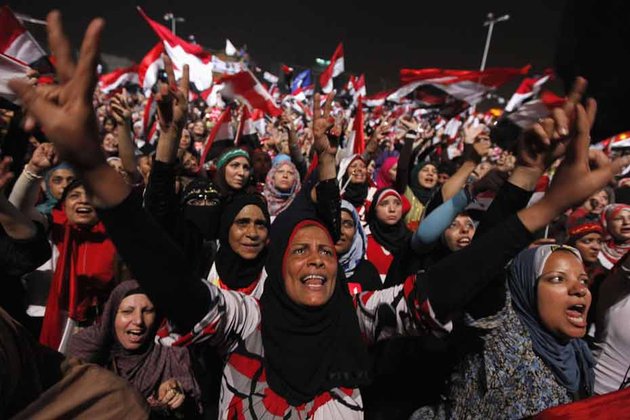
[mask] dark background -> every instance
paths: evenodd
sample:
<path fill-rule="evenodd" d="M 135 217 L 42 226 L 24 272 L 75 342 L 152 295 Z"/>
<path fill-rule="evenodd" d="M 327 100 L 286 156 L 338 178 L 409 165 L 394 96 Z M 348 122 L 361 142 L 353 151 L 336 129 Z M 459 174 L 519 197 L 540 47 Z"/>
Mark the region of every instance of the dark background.
<path fill-rule="evenodd" d="M 368 95 L 398 85 L 398 73 L 401 68 L 436 67 L 462 69 L 479 69 L 487 31 L 482 25 L 488 12 L 498 15 L 509 13 L 510 19 L 495 26 L 486 67 L 518 67 L 531 63 L 534 74 L 555 67 L 560 77 L 548 87 L 560 94 L 564 94 L 565 82 L 579 73 L 589 78 L 590 92 L 600 103 L 599 122 L 593 138 L 601 138 L 630 128 L 626 122 L 630 113 L 627 99 L 630 84 L 627 80 L 629 53 L 630 5 L 622 1 L 592 1 L 534 0 L 514 2 L 483 0 L 472 2 L 423 1 L 405 2 L 329 1 L 309 2 L 279 0 L 275 1 L 187 1 L 156 0 L 124 1 L 120 0 L 94 1 L 60 1 L 55 4 L 48 1 L 19 0 L 7 2 L 17 12 L 43 19 L 53 5 L 62 11 L 67 31 L 77 47 L 89 19 L 103 16 L 107 22 L 101 51 L 138 61 L 158 40 L 134 8 L 138 4 L 154 19 L 169 26 L 161 17 L 170 10 L 187 21 L 178 24 L 177 34 L 183 38 L 194 35 L 198 43 L 210 49 L 222 50 L 228 37 L 238 49 L 245 44 L 253 60 L 265 69 L 278 74 L 277 63 L 313 67 L 315 57 L 329 59 L 339 41 L 344 42 L 346 73 L 366 73 Z M 519 82 L 515 81 L 498 92 L 507 98 Z M 44 32 L 35 25 L 27 25 L 40 39 Z"/>

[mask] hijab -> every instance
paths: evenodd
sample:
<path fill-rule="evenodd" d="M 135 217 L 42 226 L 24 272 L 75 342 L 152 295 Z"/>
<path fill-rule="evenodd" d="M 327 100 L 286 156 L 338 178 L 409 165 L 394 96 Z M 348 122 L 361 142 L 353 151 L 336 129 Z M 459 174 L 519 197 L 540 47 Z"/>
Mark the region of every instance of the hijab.
<path fill-rule="evenodd" d="M 215 261 L 217 271 L 219 278 L 229 289 L 234 290 L 244 289 L 257 280 L 263 268 L 267 254 L 267 246 L 264 247 L 257 257 L 251 260 L 243 258 L 232 249 L 229 243 L 229 231 L 234 221 L 241 210 L 248 205 L 254 205 L 260 208 L 266 221 L 266 225 L 269 230 L 270 216 L 264 201 L 258 194 L 239 194 L 229 198 L 225 204 L 221 213 L 219 233 L 220 246 Z"/>
<path fill-rule="evenodd" d="M 220 196 L 218 191 L 214 184 L 208 180 L 203 178 L 195 178 L 185 186 L 181 201 L 183 214 L 184 218 L 194 225 L 205 239 L 212 240 L 216 238 L 217 231 L 218 227 L 217 223 L 220 212 Z M 202 200 L 206 202 L 206 205 L 193 205 L 189 203 L 193 200 Z"/>
<path fill-rule="evenodd" d="M 370 232 L 379 244 L 392 254 L 398 254 L 408 247 L 411 239 L 412 232 L 408 230 L 404 222 L 404 216 L 394 225 L 388 225 L 377 218 L 376 209 L 381 201 L 390 196 L 394 196 L 398 198 L 403 206 L 403 216 L 405 212 L 404 209 L 405 204 L 403 199 L 398 192 L 391 188 L 385 188 L 377 191 L 374 196 L 373 201 L 368 211 L 367 218 Z"/>
<path fill-rule="evenodd" d="M 426 166 L 431 165 L 437 168 L 437 164 L 429 161 L 424 161 L 419 163 L 415 166 L 411 172 L 411 178 L 409 184 L 409 186 L 413 193 L 416 198 L 424 205 L 426 205 L 432 197 L 437 188 L 437 184 L 432 188 L 428 188 L 424 187 L 419 183 L 418 176 L 421 170 Z"/>
<path fill-rule="evenodd" d="M 59 200 L 53 196 L 50 190 L 50 181 L 53 173 L 58 170 L 68 170 L 75 171 L 68 163 L 62 162 L 49 170 L 46 174 L 44 179 L 46 188 L 45 189 L 45 201 L 37 206 L 36 209 L 41 213 L 47 215 L 51 214 L 54 207 L 55 207 Z"/>
<path fill-rule="evenodd" d="M 532 342 L 534 351 L 547 365 L 551 369 L 559 383 L 573 393 L 579 392 L 581 384 L 588 393 L 592 393 L 594 379 L 593 372 L 594 360 L 585 341 L 578 339 L 572 339 L 565 343 L 560 341 L 542 325 L 538 312 L 537 303 L 537 291 L 538 281 L 547 260 L 553 252 L 560 251 L 571 252 L 577 259 L 582 260 L 578 250 L 569 246 L 544 245 L 539 247 L 523 250 L 512 262 L 508 272 L 508 284 L 512 299 L 513 307 L 521 321 L 529 332 Z"/>
<path fill-rule="evenodd" d="M 297 304 L 286 294 L 283 277 L 286 252 L 296 232 L 305 227 L 315 225 L 328 232 L 318 217 L 307 195 L 303 192 L 298 195 L 289 210 L 282 213 L 276 218 L 271 236 L 269 257 L 265 267 L 268 275 L 260 302 L 262 315 L 261 330 L 265 355 L 264 359 L 267 381 L 273 391 L 295 406 L 308 402 L 321 393 L 340 386 L 354 388 L 367 383 L 369 366 L 366 347 L 362 339 L 352 300 L 344 284 L 342 270 L 338 267 L 335 288 L 329 301 L 320 307 L 308 307 Z M 335 242 L 330 238 L 331 247 Z"/>
<path fill-rule="evenodd" d="M 395 166 L 398 162 L 398 156 L 391 156 L 386 159 L 380 167 L 376 177 L 376 187 L 380 189 L 389 187 L 393 186 L 395 179 L 391 179 L 389 172 L 393 166 Z"/>
<path fill-rule="evenodd" d="M 271 216 L 276 216 L 290 205 L 293 200 L 300 189 L 300 176 L 296 167 L 290 160 L 280 160 L 276 161 L 274 157 L 274 165 L 268 173 L 266 177 L 263 194 L 267 202 L 268 209 Z M 282 191 L 275 187 L 274 182 L 274 177 L 277 171 L 284 166 L 288 166 L 294 175 L 294 182 L 288 191 Z"/>
<path fill-rule="evenodd" d="M 241 157 L 245 157 L 251 165 L 251 160 L 249 155 L 245 150 L 238 148 L 230 148 L 221 154 L 217 161 L 215 174 L 213 180 L 222 197 L 246 191 L 251 177 L 251 168 L 250 171 L 250 177 L 242 188 L 238 190 L 233 189 L 227 182 L 225 176 L 225 167 L 234 159 Z"/>
<path fill-rule="evenodd" d="M 630 241 L 619 243 L 616 238 L 614 238 L 610 232 L 609 225 L 612 220 L 616 216 L 623 211 L 630 211 L 630 205 L 624 204 L 609 204 L 603 209 L 601 216 L 601 223 L 606 234 L 605 240 L 602 244 L 602 248 L 598 258 L 600 262 L 605 268 L 610 269 L 625 255 L 630 248 Z"/>
<path fill-rule="evenodd" d="M 103 315 L 100 323 L 87 328 L 71 337 L 67 354 L 88 362 L 108 367 L 114 367 L 117 374 L 128 381 L 147 398 L 155 393 L 163 381 L 173 378 L 180 382 L 186 394 L 196 399 L 200 398 L 200 389 L 192 374 L 190 357 L 187 349 L 178 347 L 167 347 L 155 343 L 154 337 L 162 319 L 158 312 L 152 329 L 148 331 L 146 342 L 138 350 L 126 350 L 119 342 L 116 336 L 115 325 L 116 315 L 123 299 L 134 294 L 146 294 L 135 280 L 123 282 L 113 290 L 104 308 Z"/>
<path fill-rule="evenodd" d="M 361 160 L 365 163 L 364 159 L 359 154 L 355 154 L 346 158 L 342 159 L 339 169 L 338 178 L 341 190 L 342 197 L 353 205 L 358 208 L 364 205 L 368 195 L 368 191 L 370 184 L 368 175 L 366 182 L 362 183 L 357 183 L 349 182 L 349 176 L 347 173 L 349 166 L 356 160 Z"/>
<path fill-rule="evenodd" d="M 354 206 L 349 202 L 342 199 L 341 206 L 342 211 L 346 211 L 351 215 L 355 225 L 355 233 L 350 247 L 348 251 L 342 255 L 339 256 L 339 262 L 345 274 L 346 278 L 350 278 L 354 273 L 355 268 L 366 255 L 367 243 L 367 238 L 364 230 L 361 224 L 359 216 Z"/>

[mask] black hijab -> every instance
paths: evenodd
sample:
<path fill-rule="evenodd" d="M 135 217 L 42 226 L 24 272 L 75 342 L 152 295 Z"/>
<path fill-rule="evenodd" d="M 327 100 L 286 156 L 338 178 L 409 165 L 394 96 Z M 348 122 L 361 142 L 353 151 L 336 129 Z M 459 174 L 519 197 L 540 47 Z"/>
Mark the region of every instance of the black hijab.
<path fill-rule="evenodd" d="M 343 160 L 340 166 L 340 170 L 345 171 L 341 179 L 341 187 L 346 187 L 343 191 L 343 199 L 351 203 L 356 209 L 364 205 L 367 198 L 369 187 L 369 179 L 362 183 L 358 183 L 348 182 L 349 177 L 348 170 L 351 164 L 358 159 L 363 160 L 362 156 L 356 154 Z"/>
<path fill-rule="evenodd" d="M 228 198 L 222 209 L 219 235 L 220 245 L 215 261 L 218 275 L 221 281 L 233 290 L 237 290 L 245 288 L 251 284 L 259 277 L 265 263 L 267 255 L 267 246 L 260 252 L 256 258 L 249 260 L 243 258 L 232 249 L 229 243 L 229 230 L 240 211 L 247 205 L 254 205 L 260 208 L 266 221 L 267 228 L 269 228 L 270 218 L 266 204 L 261 196 L 256 194 L 239 194 Z"/>
<path fill-rule="evenodd" d="M 369 365 L 366 346 L 362 339 L 352 299 L 344 286 L 343 271 L 338 265 L 335 289 L 329 301 L 320 307 L 308 307 L 297 304 L 286 295 L 283 277 L 283 263 L 286 251 L 295 233 L 303 227 L 317 225 L 327 232 L 304 192 L 305 187 L 290 207 L 275 219 L 271 234 L 270 251 L 266 267 L 268 276 L 261 299 L 262 325 L 262 335 L 265 354 L 264 361 L 268 385 L 279 395 L 295 406 L 311 401 L 318 394 L 340 386 L 354 388 L 367 383 Z"/>
<path fill-rule="evenodd" d="M 418 175 L 422 169 L 428 165 L 433 165 L 437 170 L 438 165 L 432 162 L 428 161 L 424 161 L 419 163 L 415 166 L 411 172 L 411 178 L 409 184 L 409 186 L 415 196 L 423 205 L 427 204 L 437 189 L 437 184 L 432 188 L 428 188 L 421 186 L 418 179 Z"/>
<path fill-rule="evenodd" d="M 403 216 L 395 225 L 388 225 L 377 218 L 376 209 L 380 201 L 390 195 L 394 195 L 400 199 L 402 204 L 402 198 L 393 188 L 384 188 L 377 191 L 374 196 L 373 200 L 367 215 L 367 220 L 371 233 L 379 244 L 392 254 L 396 255 L 408 248 L 410 243 L 412 232 L 408 230 L 405 225 Z"/>
<path fill-rule="evenodd" d="M 203 178 L 196 178 L 187 184 L 183 192 L 181 201 L 184 218 L 195 226 L 206 240 L 215 240 L 218 227 L 217 222 L 220 211 L 220 198 L 218 190 L 211 181 Z M 202 200 L 206 201 L 207 205 L 193 205 L 189 204 L 194 200 Z"/>

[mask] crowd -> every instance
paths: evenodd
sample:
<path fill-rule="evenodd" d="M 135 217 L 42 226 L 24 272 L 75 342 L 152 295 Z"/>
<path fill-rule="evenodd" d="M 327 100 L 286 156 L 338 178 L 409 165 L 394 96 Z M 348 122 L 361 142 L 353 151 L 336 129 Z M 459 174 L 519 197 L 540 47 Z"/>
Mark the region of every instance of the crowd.
<path fill-rule="evenodd" d="M 470 110 L 454 136 L 446 133 L 441 115 L 415 105 L 363 107 L 365 146 L 357 148 L 356 106 L 344 93 L 314 94 L 305 113 L 289 105 L 279 117 L 268 116 L 257 134 L 207 142 L 225 109 L 232 113 L 227 124 L 238 128 L 245 117 L 243 102 L 226 96 L 217 106 L 192 97 L 187 66 L 177 81 L 170 58 L 164 56 L 166 78 L 156 83 L 150 98 L 134 86 L 108 94 L 95 88 L 102 20 L 90 23 L 76 63 L 57 12 L 48 16 L 49 41 L 57 72 L 54 85 L 15 79 L 9 83 L 23 103 L 2 143 L 25 142 L 23 162 L 5 156 L 0 165 L 0 256 L 4 290 L 0 297 L 0 418 L 323 418 L 328 419 L 525 418 L 565 404 L 608 398 L 629 398 L 630 342 L 626 320 L 630 313 L 630 184 L 621 171 L 630 161 L 589 147 L 596 102 L 585 97 L 587 81 L 579 77 L 563 103 L 528 128 L 497 140 L 496 117 Z M 143 117 L 150 100 L 154 102 L 156 132 L 148 132 Z M 14 179 L 10 167 L 24 166 Z M 24 132 L 38 131 L 27 143 Z"/>

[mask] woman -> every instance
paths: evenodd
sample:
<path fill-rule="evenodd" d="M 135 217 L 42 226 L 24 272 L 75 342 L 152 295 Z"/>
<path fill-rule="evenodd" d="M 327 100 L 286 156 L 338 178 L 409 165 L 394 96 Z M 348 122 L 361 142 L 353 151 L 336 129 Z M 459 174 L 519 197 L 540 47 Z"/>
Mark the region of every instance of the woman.
<path fill-rule="evenodd" d="M 82 181 L 77 179 L 71 182 L 65 190 L 60 200 L 60 208 L 53 209 L 50 230 L 51 240 L 58 254 L 46 307 L 40 339 L 41 343 L 64 352 L 69 337 L 78 329 L 92 325 L 97 319 L 108 296 L 114 285 L 116 250 L 98 217 L 92 203 L 92 197 L 87 192 Z"/>
<path fill-rule="evenodd" d="M 591 217 L 584 209 L 577 209 L 568 217 L 566 222 L 567 238 L 566 244 L 576 248 L 580 252 L 586 271 L 589 276 L 589 287 L 594 294 L 593 286 L 599 285 L 605 276 L 608 270 L 604 269 L 599 262 L 598 257 L 602 249 L 602 242 L 604 230 L 598 218 Z"/>
<path fill-rule="evenodd" d="M 398 160 L 398 156 L 391 156 L 387 157 L 379 169 L 376 178 L 376 187 L 379 189 L 385 188 L 393 186 L 396 179 L 396 175 Z"/>
<path fill-rule="evenodd" d="M 367 166 L 365 161 L 358 153 L 342 160 L 339 167 L 338 179 L 341 191 L 341 197 L 355 206 L 355 208 L 361 219 L 363 225 L 365 226 L 366 222 L 366 212 L 369 207 L 376 189 L 367 174 Z"/>
<path fill-rule="evenodd" d="M 592 299 L 587 286 L 588 278 L 584 270 L 579 252 L 568 246 L 545 245 L 521 252 L 510 265 L 507 278 L 508 293 L 504 308 L 490 316 L 474 318 L 468 315 L 467 324 L 481 331 L 482 347 L 467 356 L 451 378 L 451 391 L 446 403 L 433 412 L 425 408 L 419 410 L 414 418 L 424 418 L 430 416 L 452 418 L 482 417 L 491 418 L 521 418 L 533 415 L 547 408 L 587 397 L 593 393 L 593 369 L 594 361 L 583 337 L 586 332 L 586 316 Z"/>
<path fill-rule="evenodd" d="M 294 164 L 287 158 L 282 160 L 277 160 L 267 175 L 264 187 L 263 194 L 267 202 L 268 209 L 272 220 L 279 214 L 289 206 L 299 191 L 301 186 L 299 174 Z"/>
<path fill-rule="evenodd" d="M 132 384 L 147 400 L 154 415 L 166 417 L 189 418 L 198 414 L 200 391 L 192 369 L 190 356 L 187 349 L 178 347 L 167 347 L 155 343 L 154 337 L 162 319 L 151 301 L 135 280 L 123 282 L 113 290 L 104 308 L 100 324 L 89 327 L 72 337 L 68 349 L 68 355 L 76 357 L 86 362 L 98 364 L 114 372 Z"/>
<path fill-rule="evenodd" d="M 221 154 L 216 163 L 216 172 L 213 178 L 213 181 L 222 197 L 226 197 L 233 194 L 246 192 L 247 188 L 250 184 L 251 164 L 249 155 L 244 149 L 233 148 L 227 150 Z"/>
<path fill-rule="evenodd" d="M 347 201 L 342 200 L 341 205 L 341 216 L 340 239 L 336 242 L 335 249 L 339 258 L 339 263 L 344 272 L 347 284 L 351 294 L 354 295 L 363 291 L 378 290 L 382 288 L 382 283 L 378 272 L 372 263 L 365 259 L 368 240 L 364 230 L 360 223 L 360 219 L 353 205 Z"/>
<path fill-rule="evenodd" d="M 630 205 L 622 204 L 610 204 L 603 209 L 601 216 L 601 222 L 606 232 L 606 237 L 598 258 L 600 263 L 605 269 L 609 270 L 623 257 L 630 247 Z"/>
<path fill-rule="evenodd" d="M 374 195 L 374 200 L 369 209 L 367 218 L 369 227 L 366 258 L 373 263 L 377 270 L 382 282 L 384 282 L 390 266 L 395 256 L 404 252 L 410 247 L 412 232 L 408 230 L 403 221 L 403 198 L 393 189 L 388 188 L 377 191 Z"/>
<path fill-rule="evenodd" d="M 223 289 L 239 291 L 259 298 L 262 293 L 265 277 L 263 268 L 267 257 L 267 247 L 270 222 L 270 216 L 264 201 L 259 195 L 251 194 L 241 194 L 232 197 L 225 204 L 220 216 L 219 235 L 220 246 L 213 265 L 207 278 L 208 282 Z"/>
<path fill-rule="evenodd" d="M 42 214 L 49 215 L 59 200 L 65 188 L 71 182 L 75 179 L 75 172 L 71 166 L 63 162 L 48 170 L 44 178 L 45 192 L 45 201 L 37 205 L 36 209 Z M 27 165 L 26 169 L 27 169 L 34 173 Z"/>
<path fill-rule="evenodd" d="M 432 197 L 438 188 L 438 173 L 437 164 L 425 161 L 417 164 L 411 172 L 408 187 L 404 190 L 404 195 L 409 202 L 411 207 L 409 212 L 405 215 L 405 222 L 410 228 L 417 227 L 422 217 L 425 208 Z"/>

